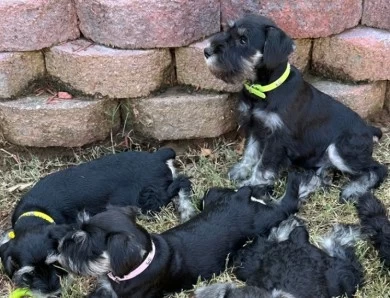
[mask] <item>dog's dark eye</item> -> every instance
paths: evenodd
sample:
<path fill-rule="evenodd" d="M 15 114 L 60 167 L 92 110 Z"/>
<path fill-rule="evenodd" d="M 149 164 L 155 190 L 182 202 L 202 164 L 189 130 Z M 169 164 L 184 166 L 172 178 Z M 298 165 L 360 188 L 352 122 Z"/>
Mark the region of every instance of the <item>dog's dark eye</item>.
<path fill-rule="evenodd" d="M 245 36 L 241 36 L 240 39 L 240 44 L 245 45 L 247 42 L 247 37 Z"/>
<path fill-rule="evenodd" d="M 217 45 L 216 47 L 215 45 L 214 52 L 216 54 L 220 54 L 222 52 L 223 46 L 224 45 Z"/>

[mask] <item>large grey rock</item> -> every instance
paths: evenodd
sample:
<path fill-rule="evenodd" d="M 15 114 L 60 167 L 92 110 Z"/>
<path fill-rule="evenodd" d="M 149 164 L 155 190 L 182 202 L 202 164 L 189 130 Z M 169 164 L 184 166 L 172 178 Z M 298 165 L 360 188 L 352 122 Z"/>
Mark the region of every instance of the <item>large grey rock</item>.
<path fill-rule="evenodd" d="M 75 98 L 68 100 L 56 100 L 49 103 L 46 96 L 30 96 L 16 100 L 0 102 L 0 126 L 4 136 L 8 141 L 18 145 L 41 147 L 57 146 L 70 147 L 81 146 L 95 141 L 102 140 L 109 136 L 111 130 L 115 131 L 119 127 L 120 121 L 120 114 L 117 109 L 118 103 L 113 100 L 88 100 L 81 98 Z"/>
<path fill-rule="evenodd" d="M 0 51 L 31 51 L 38 50 L 69 40 L 78 38 L 80 34 L 78 26 L 76 11 L 73 0 L 0 0 Z"/>
<path fill-rule="evenodd" d="M 197 93 L 199 92 L 190 93 L 183 89 L 174 87 L 159 95 L 147 98 L 140 99 L 128 100 L 122 112 L 122 118 L 127 119 L 131 124 L 132 129 L 146 137 L 150 137 L 159 140 L 172 140 L 216 137 L 233 130 L 236 126 L 234 110 L 236 106 L 236 100 L 234 96 L 227 94 Z"/>

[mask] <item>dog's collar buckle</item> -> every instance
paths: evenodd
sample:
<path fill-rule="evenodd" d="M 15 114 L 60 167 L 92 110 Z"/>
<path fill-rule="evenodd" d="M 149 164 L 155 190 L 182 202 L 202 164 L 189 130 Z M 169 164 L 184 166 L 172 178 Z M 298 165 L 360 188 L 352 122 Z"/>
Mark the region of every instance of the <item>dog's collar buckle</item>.
<path fill-rule="evenodd" d="M 245 89 L 250 93 L 255 95 L 263 99 L 267 98 L 265 93 L 273 90 L 277 88 L 285 82 L 288 77 L 290 73 L 291 67 L 289 63 L 287 63 L 287 65 L 286 69 L 280 78 L 270 84 L 266 85 L 255 84 L 245 83 L 244 84 Z"/>
<path fill-rule="evenodd" d="M 107 275 L 109 278 L 119 284 L 122 280 L 123 281 L 129 280 L 139 275 L 147 269 L 152 262 L 154 258 L 156 251 L 156 249 L 153 241 L 151 242 L 152 246 L 152 250 L 151 250 L 148 255 L 142 263 L 135 269 L 128 274 L 122 277 L 114 276 L 110 271 Z"/>

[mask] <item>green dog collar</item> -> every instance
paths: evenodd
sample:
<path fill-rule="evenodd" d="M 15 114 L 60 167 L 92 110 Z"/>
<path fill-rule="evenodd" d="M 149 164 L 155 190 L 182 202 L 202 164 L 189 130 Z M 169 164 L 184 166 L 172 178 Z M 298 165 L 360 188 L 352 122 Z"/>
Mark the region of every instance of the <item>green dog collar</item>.
<path fill-rule="evenodd" d="M 263 86 L 259 84 L 252 84 L 246 83 L 244 84 L 245 88 L 248 92 L 257 96 L 263 99 L 267 98 L 265 92 L 267 92 L 271 91 L 275 89 L 285 82 L 288 77 L 290 73 L 291 68 L 289 63 L 287 63 L 287 65 L 286 69 L 280 78 L 270 84 Z"/>

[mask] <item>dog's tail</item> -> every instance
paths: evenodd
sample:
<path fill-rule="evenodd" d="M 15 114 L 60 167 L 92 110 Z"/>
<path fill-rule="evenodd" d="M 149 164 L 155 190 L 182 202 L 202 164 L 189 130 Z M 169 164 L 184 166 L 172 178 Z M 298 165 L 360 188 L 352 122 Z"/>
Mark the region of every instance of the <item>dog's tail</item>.
<path fill-rule="evenodd" d="M 173 149 L 169 148 L 161 148 L 154 153 L 157 155 L 160 160 L 165 161 L 169 160 L 177 158 L 176 157 L 176 153 Z"/>
<path fill-rule="evenodd" d="M 379 141 L 382 137 L 382 133 L 381 129 L 374 126 L 369 126 L 370 129 L 373 136 L 373 138 L 374 142 L 375 142 Z"/>
<path fill-rule="evenodd" d="M 388 214 L 386 209 L 383 203 L 371 193 L 367 192 L 360 197 L 356 209 L 357 207 L 358 214 L 362 228 L 362 233 L 368 236 L 379 253 L 380 258 L 384 261 L 386 266 L 390 266 L 390 222 L 388 218 Z"/>
<path fill-rule="evenodd" d="M 388 216 L 387 211 L 383 203 L 370 192 L 366 192 L 361 196 L 359 198 L 357 206 L 356 206 L 361 224 L 363 233 L 371 236 L 382 232 L 382 229 L 388 221 Z"/>
<path fill-rule="evenodd" d="M 336 224 L 329 233 L 325 235 L 319 240 L 319 245 L 325 253 L 326 252 L 329 256 L 344 259 L 348 258 L 347 253 L 347 249 L 354 246 L 357 240 L 360 239 L 360 229 L 358 225 L 340 224 Z"/>

